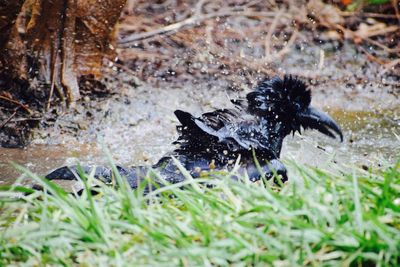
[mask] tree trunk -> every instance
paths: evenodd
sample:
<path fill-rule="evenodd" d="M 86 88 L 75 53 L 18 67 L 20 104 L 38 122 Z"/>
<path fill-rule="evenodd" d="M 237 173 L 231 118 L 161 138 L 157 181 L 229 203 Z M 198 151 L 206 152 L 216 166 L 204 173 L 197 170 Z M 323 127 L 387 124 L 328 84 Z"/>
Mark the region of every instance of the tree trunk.
<path fill-rule="evenodd" d="M 88 74 L 91 79 L 99 79 L 102 75 L 103 57 L 114 54 L 111 44 L 114 40 L 113 32 L 126 0 L 0 0 L 0 146 L 13 147 L 21 147 L 26 145 L 29 140 L 30 129 L 36 126 L 43 119 L 43 110 L 49 110 L 50 104 L 61 103 L 62 108 L 65 104 L 71 106 L 80 96 L 79 81 L 87 81 Z"/>
<path fill-rule="evenodd" d="M 32 86 L 38 83 L 44 85 L 45 91 L 42 95 L 46 98 L 47 107 L 55 96 L 59 97 L 62 101 L 70 104 L 75 102 L 80 96 L 78 84 L 80 76 L 92 75 L 96 78 L 101 78 L 102 61 L 105 55 L 113 52 L 110 45 L 113 40 L 112 33 L 126 0 L 39 0 L 12 1 L 0 0 L 0 70 L 3 84 L 5 79 L 25 81 L 32 90 Z"/>

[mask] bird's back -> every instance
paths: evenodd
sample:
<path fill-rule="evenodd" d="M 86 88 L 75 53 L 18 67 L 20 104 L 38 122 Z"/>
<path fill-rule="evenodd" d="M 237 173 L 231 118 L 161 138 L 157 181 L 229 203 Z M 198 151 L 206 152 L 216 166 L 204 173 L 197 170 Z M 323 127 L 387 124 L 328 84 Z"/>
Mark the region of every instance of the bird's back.
<path fill-rule="evenodd" d="M 206 113 L 197 118 L 186 112 L 178 110 L 175 113 L 181 125 L 177 127 L 179 137 L 175 144 L 180 145 L 176 151 L 180 154 L 191 155 L 209 158 L 214 158 L 224 162 L 237 157 L 238 155 L 251 157 L 253 148 L 266 158 L 275 158 L 273 145 L 270 141 L 270 127 L 268 122 L 256 116 L 252 115 L 240 107 L 235 109 L 222 109 Z"/>

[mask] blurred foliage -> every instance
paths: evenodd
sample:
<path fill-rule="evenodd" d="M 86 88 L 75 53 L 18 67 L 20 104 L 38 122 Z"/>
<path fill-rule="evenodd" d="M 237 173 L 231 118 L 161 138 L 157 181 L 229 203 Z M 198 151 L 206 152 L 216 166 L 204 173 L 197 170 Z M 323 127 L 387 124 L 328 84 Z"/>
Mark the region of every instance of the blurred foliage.
<path fill-rule="evenodd" d="M 350 0 L 342 0 L 342 3 L 347 6 L 347 10 L 352 11 L 356 10 L 356 9 L 360 8 L 365 5 L 377 5 L 390 3 L 390 0 L 354 0 L 356 1 Z"/>

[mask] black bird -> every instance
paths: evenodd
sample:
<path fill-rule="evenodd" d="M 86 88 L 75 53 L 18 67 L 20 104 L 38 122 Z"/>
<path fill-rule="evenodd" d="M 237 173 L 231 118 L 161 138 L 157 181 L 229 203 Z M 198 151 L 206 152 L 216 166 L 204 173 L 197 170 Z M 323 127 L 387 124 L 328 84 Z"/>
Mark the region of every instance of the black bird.
<path fill-rule="evenodd" d="M 210 170 L 231 170 L 235 164 L 236 160 L 240 157 L 240 172 L 246 173 L 251 181 L 259 180 L 263 176 L 270 178 L 277 174 L 281 176 L 284 182 L 287 178 L 287 172 L 285 167 L 279 160 L 283 139 L 288 135 L 297 131 L 301 134 L 301 129 L 315 129 L 330 137 L 335 138 L 335 132 L 343 140 L 342 131 L 335 121 L 328 115 L 310 106 L 311 100 L 311 92 L 303 81 L 291 76 L 284 76 L 284 78 L 275 77 L 269 80 L 265 79 L 256 86 L 255 90 L 247 94 L 245 99 L 231 100 L 235 107 L 231 109 L 222 109 L 202 114 L 200 117 L 195 117 L 186 111 L 176 110 L 175 114 L 181 124 L 177 128 L 180 137 L 173 143 L 179 147 L 171 153 L 163 157 L 152 168 L 157 170 L 164 179 L 171 183 L 181 182 L 185 179 L 174 162 L 173 157 L 177 158 L 195 179 Z M 126 178 L 132 188 L 136 188 L 147 172 L 147 168 L 142 166 L 128 168 L 118 167 L 119 172 Z M 49 179 L 75 179 L 76 166 L 59 168 L 45 177 Z M 103 167 L 97 167 L 95 171 L 95 178 L 103 178 L 106 182 L 111 180 L 112 174 L 110 169 Z M 255 162 L 255 157 L 264 173 L 260 174 Z M 88 173 L 91 167 L 83 167 L 84 171 Z"/>

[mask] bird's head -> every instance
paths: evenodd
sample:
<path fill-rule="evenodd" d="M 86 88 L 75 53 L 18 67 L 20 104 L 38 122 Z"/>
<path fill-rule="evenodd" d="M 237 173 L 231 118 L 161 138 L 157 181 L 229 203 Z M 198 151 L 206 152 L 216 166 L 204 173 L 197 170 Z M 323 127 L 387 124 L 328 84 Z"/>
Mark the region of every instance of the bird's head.
<path fill-rule="evenodd" d="M 276 123 L 282 123 L 287 135 L 291 132 L 300 131 L 301 127 L 305 129 L 315 129 L 330 137 L 335 138 L 334 132 L 339 135 L 342 142 L 344 136 L 339 126 L 329 115 L 310 106 L 311 100 L 311 91 L 307 88 L 306 84 L 297 78 L 285 75 L 283 79 L 276 77 L 260 82 L 254 91 L 247 94 L 248 108 L 249 112 L 258 116 L 267 118 L 270 121 L 276 121 Z"/>

